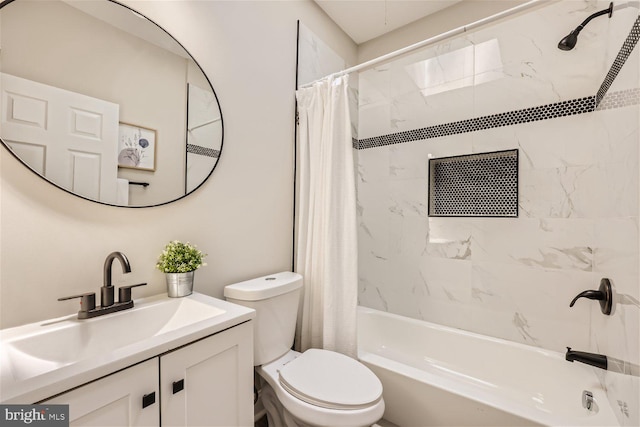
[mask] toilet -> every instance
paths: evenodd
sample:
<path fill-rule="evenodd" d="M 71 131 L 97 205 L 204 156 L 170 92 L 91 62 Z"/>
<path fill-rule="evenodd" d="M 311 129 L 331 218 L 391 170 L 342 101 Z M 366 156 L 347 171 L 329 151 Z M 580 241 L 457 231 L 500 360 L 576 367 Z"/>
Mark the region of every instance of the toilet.
<path fill-rule="evenodd" d="M 324 349 L 310 349 L 302 353 L 292 350 L 299 302 L 303 279 L 301 275 L 291 272 L 283 272 L 226 286 L 223 294 L 228 301 L 255 309 L 254 330 L 254 364 L 262 385 L 260 395 L 267 413 L 270 427 L 290 426 L 371 426 L 382 418 L 385 406 L 382 396 L 382 384 L 372 371 L 358 361 L 342 354 Z"/>

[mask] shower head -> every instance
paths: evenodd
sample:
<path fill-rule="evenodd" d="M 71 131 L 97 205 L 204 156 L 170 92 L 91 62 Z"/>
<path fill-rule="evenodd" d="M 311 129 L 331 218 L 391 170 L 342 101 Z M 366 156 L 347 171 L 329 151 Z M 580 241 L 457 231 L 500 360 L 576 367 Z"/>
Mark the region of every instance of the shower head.
<path fill-rule="evenodd" d="M 566 51 L 570 50 L 574 48 L 577 42 L 578 36 L 580 32 L 593 18 L 606 14 L 611 18 L 613 11 L 613 3 L 610 3 L 609 7 L 601 11 L 595 13 L 591 15 L 580 24 L 576 29 L 572 31 L 558 43 L 558 48 Z"/>
<path fill-rule="evenodd" d="M 561 40 L 558 44 L 558 48 L 566 51 L 570 50 L 574 48 L 577 42 L 578 36 L 580 30 L 576 29 L 569 34 Z"/>

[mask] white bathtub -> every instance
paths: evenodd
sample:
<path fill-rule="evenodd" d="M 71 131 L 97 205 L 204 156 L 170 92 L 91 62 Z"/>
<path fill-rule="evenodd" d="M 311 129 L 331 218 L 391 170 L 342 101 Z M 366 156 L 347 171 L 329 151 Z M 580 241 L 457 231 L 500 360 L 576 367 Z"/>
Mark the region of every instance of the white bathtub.
<path fill-rule="evenodd" d="M 384 418 L 400 426 L 520 426 L 526 425 L 571 426 L 617 426 L 618 423 L 592 367 L 577 362 L 571 363 L 564 360 L 564 354 L 459 330 L 366 308 L 358 307 L 358 358 L 373 370 L 383 383 L 386 408 Z M 594 411 L 582 408 L 582 390 L 592 391 L 596 403 Z"/>

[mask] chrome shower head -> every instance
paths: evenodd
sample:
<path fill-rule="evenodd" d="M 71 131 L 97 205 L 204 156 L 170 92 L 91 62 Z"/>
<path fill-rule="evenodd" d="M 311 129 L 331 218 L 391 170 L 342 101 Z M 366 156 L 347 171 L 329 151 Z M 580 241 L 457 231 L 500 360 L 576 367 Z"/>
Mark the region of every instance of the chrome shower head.
<path fill-rule="evenodd" d="M 613 3 L 610 3 L 609 8 L 603 10 L 595 13 L 591 15 L 586 19 L 574 30 L 561 40 L 558 44 L 558 48 L 566 51 L 570 50 L 574 48 L 577 42 L 578 36 L 580 32 L 593 18 L 606 14 L 611 18 L 613 11 Z"/>

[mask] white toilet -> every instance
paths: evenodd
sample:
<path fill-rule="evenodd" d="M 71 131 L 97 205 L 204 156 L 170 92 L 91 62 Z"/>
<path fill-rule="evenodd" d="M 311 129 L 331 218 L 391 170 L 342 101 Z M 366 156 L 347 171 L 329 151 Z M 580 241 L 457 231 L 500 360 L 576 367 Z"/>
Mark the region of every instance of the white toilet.
<path fill-rule="evenodd" d="M 262 399 L 267 412 L 270 427 L 290 426 L 369 426 L 381 419 L 384 411 L 384 402 L 382 398 L 382 384 L 372 371 L 356 360 L 336 352 L 318 349 L 311 349 L 301 353 L 291 350 L 294 338 L 299 299 L 302 286 L 302 276 L 289 271 L 226 286 L 224 294 L 228 301 L 255 309 L 257 314 L 254 323 L 254 363 L 257 372 L 266 382 L 262 388 Z"/>

